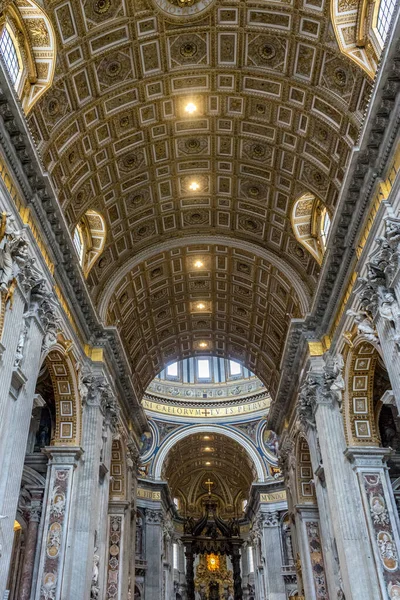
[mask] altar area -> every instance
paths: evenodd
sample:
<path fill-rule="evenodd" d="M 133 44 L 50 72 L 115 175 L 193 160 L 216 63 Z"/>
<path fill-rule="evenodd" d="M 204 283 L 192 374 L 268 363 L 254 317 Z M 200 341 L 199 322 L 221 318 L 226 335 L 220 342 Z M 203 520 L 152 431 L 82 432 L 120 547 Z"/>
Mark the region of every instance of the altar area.
<path fill-rule="evenodd" d="M 195 570 L 195 600 L 233 600 L 233 572 L 229 568 L 227 556 L 218 554 L 211 553 L 205 554 L 199 556 L 199 562 Z"/>

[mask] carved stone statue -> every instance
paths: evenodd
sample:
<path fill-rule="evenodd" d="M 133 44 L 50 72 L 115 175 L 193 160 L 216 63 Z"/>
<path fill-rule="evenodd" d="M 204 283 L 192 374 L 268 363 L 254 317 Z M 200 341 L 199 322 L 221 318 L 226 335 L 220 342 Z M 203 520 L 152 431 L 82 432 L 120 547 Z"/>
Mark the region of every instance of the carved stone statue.
<path fill-rule="evenodd" d="M 92 582 L 91 587 L 91 597 L 90 595 L 91 600 L 98 600 L 100 591 L 99 586 L 99 556 L 97 553 L 97 547 L 95 550 L 93 560 Z"/>
<path fill-rule="evenodd" d="M 356 323 L 359 334 L 364 336 L 366 339 L 372 343 L 379 343 L 378 336 L 376 331 L 373 325 L 371 317 L 366 311 L 356 311 L 349 309 L 346 314 L 350 316 L 353 316 Z"/>
<path fill-rule="evenodd" d="M 28 331 L 28 327 L 25 321 L 19 337 L 14 363 L 14 368 L 19 368 L 23 359 L 25 342 Z"/>
<path fill-rule="evenodd" d="M 8 293 L 10 283 L 24 266 L 28 259 L 28 245 L 26 240 L 24 239 L 22 231 L 17 231 L 14 226 L 14 220 L 11 214 L 2 212 L 0 219 L 0 291 L 4 293 Z"/>

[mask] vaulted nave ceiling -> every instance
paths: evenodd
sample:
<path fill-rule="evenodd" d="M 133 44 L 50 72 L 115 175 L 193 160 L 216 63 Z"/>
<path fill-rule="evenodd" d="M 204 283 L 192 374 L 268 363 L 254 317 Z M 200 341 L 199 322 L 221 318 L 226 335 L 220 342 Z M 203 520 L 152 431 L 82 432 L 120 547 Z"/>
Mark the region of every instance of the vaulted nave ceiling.
<path fill-rule="evenodd" d="M 279 379 L 279 364 L 290 318 L 306 315 L 320 269 L 315 259 L 296 241 L 291 224 L 292 205 L 303 193 L 313 193 L 333 214 L 350 149 L 355 142 L 371 85 L 364 71 L 340 52 L 329 19 L 329 3 L 319 0 L 268 2 L 224 2 L 200 0 L 183 9 L 176 0 L 138 1 L 108 0 L 47 0 L 46 8 L 54 24 L 58 43 L 57 66 L 52 89 L 35 105 L 29 119 L 46 167 L 52 176 L 71 233 L 88 208 L 98 211 L 105 219 L 107 231 L 106 247 L 87 278 L 103 321 L 119 328 L 134 370 L 137 392 L 141 392 L 166 363 L 200 352 L 239 359 L 264 381 L 273 394 Z M 193 113 L 185 110 L 190 102 L 197 108 Z M 199 311 L 195 304 L 201 302 L 207 307 Z"/>
<path fill-rule="evenodd" d="M 243 508 L 243 501 L 248 499 L 250 488 L 256 477 L 255 468 L 246 452 L 239 443 L 223 435 L 215 434 L 194 434 L 179 441 L 168 453 L 163 469 L 162 478 L 168 481 L 172 494 L 180 500 L 180 508 L 181 514 L 194 514 L 200 516 L 203 512 L 203 503 L 206 499 L 210 488 L 213 499 L 218 503 L 220 515 L 227 516 L 241 515 Z M 213 482 L 207 487 L 206 481 Z"/>

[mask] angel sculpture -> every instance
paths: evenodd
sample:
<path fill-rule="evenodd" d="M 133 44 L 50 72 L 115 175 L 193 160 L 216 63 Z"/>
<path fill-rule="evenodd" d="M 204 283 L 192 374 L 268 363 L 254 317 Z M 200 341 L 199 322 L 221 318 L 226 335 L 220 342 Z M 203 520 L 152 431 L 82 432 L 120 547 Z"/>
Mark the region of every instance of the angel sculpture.
<path fill-rule="evenodd" d="M 379 343 L 378 337 L 369 314 L 365 311 L 356 311 L 349 309 L 346 314 L 353 317 L 357 325 L 358 330 L 359 334 L 364 336 L 367 340 L 373 343 Z"/>

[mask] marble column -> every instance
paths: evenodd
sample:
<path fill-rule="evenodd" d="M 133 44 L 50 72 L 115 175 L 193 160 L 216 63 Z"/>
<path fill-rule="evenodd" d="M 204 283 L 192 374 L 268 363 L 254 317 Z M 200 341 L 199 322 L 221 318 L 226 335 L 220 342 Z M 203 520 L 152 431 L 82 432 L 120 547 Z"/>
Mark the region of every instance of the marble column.
<path fill-rule="evenodd" d="M 29 429 L 35 389 L 40 366 L 41 349 L 45 331 L 36 310 L 32 310 L 30 313 L 26 313 L 18 331 L 25 331 L 23 351 L 24 357 L 17 365 L 15 360 L 8 395 L 8 407 L 6 420 L 8 424 L 7 445 L 2 447 L 0 478 L 0 514 L 7 516 L 0 522 L 0 543 L 2 547 L 2 552 L 0 558 L 0 599 L 4 595 L 14 535 L 13 524 L 17 508 Z"/>
<path fill-rule="evenodd" d="M 234 593 L 234 600 L 243 600 L 243 594 L 241 574 L 240 557 L 240 545 L 234 544 L 233 545 L 231 558 L 232 560 L 233 573 Z"/>
<path fill-rule="evenodd" d="M 111 444 L 111 436 L 108 432 L 109 426 L 107 420 L 108 402 L 115 404 L 115 400 L 104 376 L 91 374 L 83 378 L 83 401 L 82 429 L 81 444 L 84 451 L 76 476 L 77 484 L 74 489 L 74 510 L 71 519 L 71 529 L 66 557 L 66 575 L 63 587 L 63 594 L 65 599 L 72 600 L 82 594 L 89 597 L 92 584 L 93 566 L 94 556 L 100 555 L 99 532 L 100 527 L 104 529 L 107 521 L 107 510 L 109 486 L 100 472 L 101 465 L 104 465 L 104 475 L 109 472 L 110 462 L 105 463 L 104 450 L 103 446 L 107 443 Z M 101 493 L 104 485 L 107 498 L 102 508 Z"/>
<path fill-rule="evenodd" d="M 386 466 L 386 460 L 390 457 L 391 450 L 387 448 L 357 447 L 351 447 L 346 450 L 346 455 L 352 463 L 358 482 L 372 547 L 373 547 L 383 598 L 392 597 L 391 590 L 394 583 L 400 581 L 400 526 L 398 513 L 390 481 L 388 470 Z"/>
<path fill-rule="evenodd" d="M 42 512 L 42 505 L 44 489 L 40 488 L 36 490 L 31 488 L 30 491 L 32 496 L 31 505 L 29 513 L 29 521 L 25 541 L 25 549 L 24 560 L 21 577 L 19 596 L 18 600 L 28 600 L 30 599 L 36 553 L 38 537 L 39 525 Z"/>
<path fill-rule="evenodd" d="M 330 509 L 343 581 L 343 590 L 347 600 L 365 600 L 365 598 L 380 598 L 381 594 L 362 504 L 356 478 L 349 462 L 344 456 L 346 445 L 344 434 L 343 421 L 338 402 L 331 395 L 317 392 L 317 401 L 315 417 L 326 481 Z"/>
<path fill-rule="evenodd" d="M 68 542 L 73 490 L 76 485 L 75 470 L 82 453 L 82 449 L 78 447 L 54 447 L 45 447 L 44 451 L 49 457 L 48 471 L 49 485 L 49 491 L 46 504 L 44 508 L 44 526 L 40 560 L 35 594 L 31 597 L 37 600 L 64 600 L 63 589 L 65 565 L 65 553 Z"/>
<path fill-rule="evenodd" d="M 268 511 L 260 513 L 262 528 L 262 539 L 261 537 L 262 552 L 265 562 L 264 574 L 266 581 L 266 588 L 268 591 L 268 598 L 271 600 L 286 600 L 285 584 L 282 573 L 281 538 L 281 534 L 279 513 L 271 504 Z"/>
<path fill-rule="evenodd" d="M 192 547 L 190 543 L 186 544 L 185 545 L 186 569 L 186 584 L 187 600 L 195 600 L 195 594 L 194 571 L 194 558 L 193 551 Z"/>
<path fill-rule="evenodd" d="M 145 539 L 145 556 L 148 567 L 145 577 L 145 596 L 146 600 L 161 600 L 162 580 L 163 575 L 162 570 L 162 528 L 163 516 L 161 510 L 146 508 L 145 517 L 146 522 Z M 193 600 L 188 596 L 188 600 Z"/>

